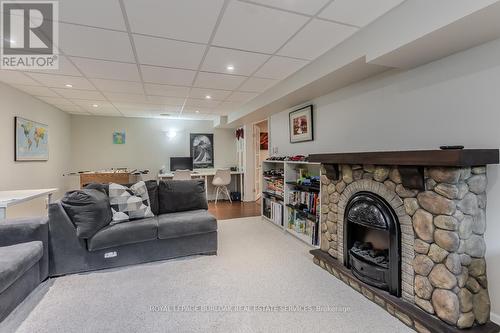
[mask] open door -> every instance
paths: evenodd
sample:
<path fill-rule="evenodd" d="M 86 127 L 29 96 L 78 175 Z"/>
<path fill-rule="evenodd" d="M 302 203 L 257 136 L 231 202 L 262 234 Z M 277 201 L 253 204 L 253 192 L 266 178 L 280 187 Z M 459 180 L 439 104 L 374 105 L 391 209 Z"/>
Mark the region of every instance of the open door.
<path fill-rule="evenodd" d="M 255 154 L 254 158 L 255 168 L 254 166 L 255 174 L 255 196 L 256 200 L 260 200 L 262 189 L 262 161 L 267 159 L 269 155 L 268 146 L 268 120 L 265 120 L 254 124 L 253 133 L 254 131 L 254 148 Z"/>

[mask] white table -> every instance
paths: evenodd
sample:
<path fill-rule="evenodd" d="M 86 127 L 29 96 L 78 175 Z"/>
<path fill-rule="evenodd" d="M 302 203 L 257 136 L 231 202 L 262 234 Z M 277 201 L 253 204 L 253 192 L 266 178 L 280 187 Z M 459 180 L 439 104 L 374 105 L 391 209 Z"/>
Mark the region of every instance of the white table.
<path fill-rule="evenodd" d="M 40 197 L 47 196 L 49 204 L 51 202 L 52 194 L 59 190 L 56 188 L 52 188 L 48 189 L 21 190 L 4 191 L 0 191 L 0 220 L 6 219 L 6 210 L 8 207 L 32 200 Z"/>
<path fill-rule="evenodd" d="M 208 199 L 208 178 L 214 176 L 216 172 L 216 169 L 198 169 L 200 170 L 196 170 L 191 173 L 191 177 L 194 178 L 204 178 L 205 184 L 205 188 L 207 197 Z M 239 190 L 241 194 L 242 198 L 243 196 L 243 178 L 244 172 L 242 171 L 231 171 L 231 175 L 235 175 L 239 177 Z M 158 180 L 167 179 L 173 178 L 174 174 L 173 172 L 169 172 L 169 173 L 158 174 Z"/>

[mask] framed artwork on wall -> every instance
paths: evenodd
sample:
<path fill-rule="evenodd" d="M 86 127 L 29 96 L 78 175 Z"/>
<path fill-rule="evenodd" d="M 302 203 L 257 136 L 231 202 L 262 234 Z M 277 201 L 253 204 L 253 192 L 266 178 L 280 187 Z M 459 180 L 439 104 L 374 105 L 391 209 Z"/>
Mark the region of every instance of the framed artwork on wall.
<path fill-rule="evenodd" d="M 265 132 L 261 132 L 260 135 L 260 150 L 268 150 L 268 133 Z"/>
<path fill-rule="evenodd" d="M 289 127 L 290 143 L 296 143 L 301 142 L 310 141 L 314 140 L 313 119 L 313 105 L 308 105 L 310 106 L 303 107 L 297 110 L 290 112 L 289 117 Z"/>
<path fill-rule="evenodd" d="M 47 125 L 26 119 L 19 117 L 15 117 L 15 161 L 47 161 L 49 157 L 49 149 L 48 138 L 49 130 Z"/>
<path fill-rule="evenodd" d="M 190 149 L 191 155 L 193 159 L 193 168 L 214 168 L 214 147 L 213 134 L 191 133 L 190 136 Z"/>
<path fill-rule="evenodd" d="M 125 131 L 120 131 L 122 132 L 117 131 L 115 132 L 113 132 L 113 144 L 125 144 L 126 142 L 126 135 Z"/>

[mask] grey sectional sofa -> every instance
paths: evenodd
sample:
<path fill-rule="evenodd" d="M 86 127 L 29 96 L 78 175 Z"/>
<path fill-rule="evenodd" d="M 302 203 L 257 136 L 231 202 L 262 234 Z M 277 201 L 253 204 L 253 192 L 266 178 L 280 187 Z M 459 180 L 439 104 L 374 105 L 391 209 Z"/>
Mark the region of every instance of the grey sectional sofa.
<path fill-rule="evenodd" d="M 163 181 L 158 184 L 154 181 L 147 182 L 151 205 L 155 217 L 104 226 L 89 238 L 88 232 L 84 237 L 77 235 L 77 227 L 68 214 L 68 209 L 63 202 L 57 202 L 50 205 L 49 210 L 49 232 L 50 276 L 56 276 L 68 274 L 173 258 L 197 254 L 217 254 L 217 220 L 206 210 L 208 209 L 203 180 L 193 180 L 191 181 Z M 92 184 L 86 190 L 98 190 L 106 193 L 107 189 L 106 185 Z"/>
<path fill-rule="evenodd" d="M 23 219 L 5 220 L 0 222 L 0 322 L 20 303 L 44 280 L 48 277 L 48 227 L 46 218 L 32 218 L 30 219 Z"/>
<path fill-rule="evenodd" d="M 106 193 L 108 185 L 92 184 L 87 190 L 74 192 L 71 200 L 63 200 L 49 205 L 49 218 L 37 218 L 0 221 L 0 322 L 42 282 L 49 277 L 173 258 L 197 254 L 217 254 L 217 221 L 207 210 L 207 204 L 203 180 L 192 181 L 168 181 L 164 182 L 148 181 L 147 186 L 153 212 L 156 217 L 109 225 L 109 200 Z M 79 211 L 78 223 L 69 217 Z M 88 210 L 89 206 L 105 211 L 98 213 Z M 95 192 L 96 196 L 89 196 L 86 191 Z M 82 206 L 88 209 L 82 211 Z"/>

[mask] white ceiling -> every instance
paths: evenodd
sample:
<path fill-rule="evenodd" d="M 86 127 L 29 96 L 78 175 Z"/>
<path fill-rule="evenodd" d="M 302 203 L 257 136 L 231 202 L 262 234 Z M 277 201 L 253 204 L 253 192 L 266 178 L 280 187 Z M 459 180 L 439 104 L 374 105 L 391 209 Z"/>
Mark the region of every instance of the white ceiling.
<path fill-rule="evenodd" d="M 61 109 L 70 113 L 138 117 L 155 117 L 166 113 L 175 116 L 209 119 L 228 114 L 303 67 L 400 3 L 405 0 L 151 0 L 60 0 L 60 69 L 31 72 L 0 71 L 0 80 Z M 227 69 L 228 64 L 235 67 L 232 71 Z"/>

